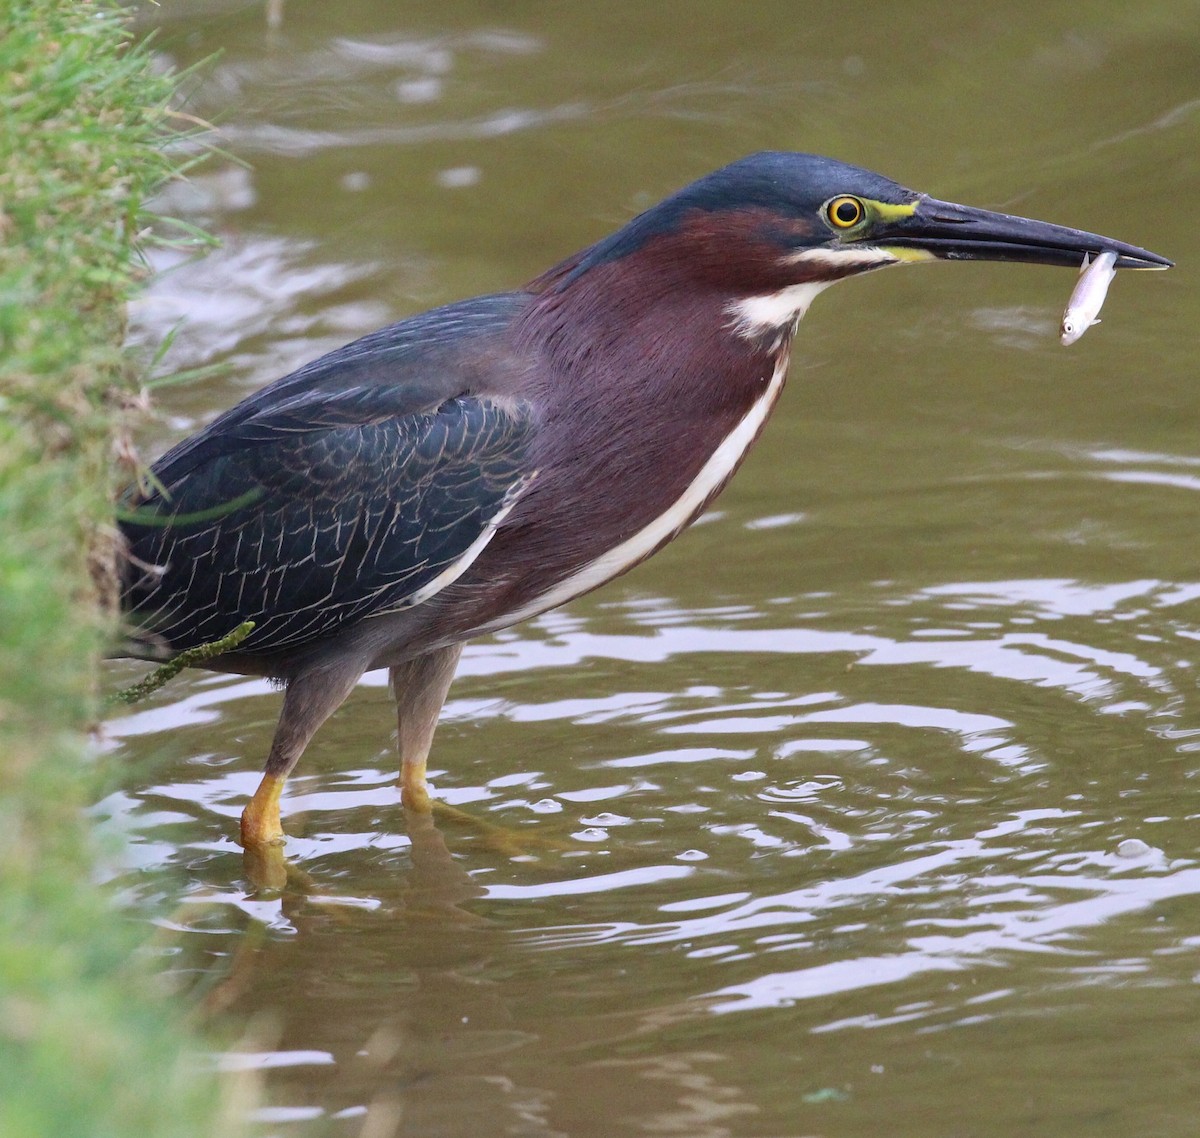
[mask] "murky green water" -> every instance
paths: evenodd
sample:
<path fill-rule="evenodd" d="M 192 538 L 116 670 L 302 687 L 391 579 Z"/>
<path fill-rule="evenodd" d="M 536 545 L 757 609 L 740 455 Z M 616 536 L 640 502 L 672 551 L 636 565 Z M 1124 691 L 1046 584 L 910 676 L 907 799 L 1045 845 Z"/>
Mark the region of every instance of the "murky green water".
<path fill-rule="evenodd" d="M 288 5 L 274 34 L 260 5 L 191 2 L 149 11 L 163 55 L 184 66 L 216 51 L 190 109 L 220 121 L 225 151 L 163 205 L 219 233 L 223 249 L 162 277 L 138 313 L 139 335 L 153 339 L 185 315 L 172 366 L 228 362 L 228 377 L 164 391 L 152 452 L 265 381 L 376 326 L 442 301 L 517 285 L 696 175 L 757 147 L 810 149 L 869 166 L 937 195 L 1098 230 L 1177 258 L 1173 274 L 1122 274 L 1099 327 L 1068 351 L 1055 335 L 1072 274 L 1045 268 L 969 264 L 886 272 L 822 295 L 801 329 L 787 395 L 755 453 L 705 522 L 637 572 L 567 609 L 469 647 L 430 762 L 438 796 L 530 839 L 518 857 L 465 829 L 424 827 L 400 811 L 384 677 L 372 674 L 308 750 L 284 804 L 290 857 L 312 881 L 273 898 L 250 892 L 232 835 L 267 749 L 280 698 L 265 683 L 193 674 L 109 728 L 125 777 L 98 809 L 129 845 L 118 881 L 146 914 L 164 912 L 165 971 L 245 1043 L 218 1063 L 265 1072 L 265 1135 L 1048 1136 L 1192 1136 L 1200 1125 L 1200 784 L 1200 612 L 1196 186 L 1200 173 L 1200 7 L 1195 3 L 860 6 L 797 3 Z M 110 669 L 114 688 L 142 670 L 123 662 Z"/>

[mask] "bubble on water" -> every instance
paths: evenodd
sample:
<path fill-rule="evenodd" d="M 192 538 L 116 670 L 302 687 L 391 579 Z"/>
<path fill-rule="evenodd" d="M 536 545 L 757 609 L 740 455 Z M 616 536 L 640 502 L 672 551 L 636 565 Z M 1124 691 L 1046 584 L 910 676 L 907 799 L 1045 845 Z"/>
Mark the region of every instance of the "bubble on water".
<path fill-rule="evenodd" d="M 590 827 L 596 828 L 630 824 L 633 819 L 608 812 L 603 812 L 592 816 L 580 818 L 581 822 Z"/>
<path fill-rule="evenodd" d="M 1152 852 L 1152 847 L 1140 839 L 1132 838 L 1121 841 L 1116 848 L 1117 855 L 1124 858 L 1135 858 L 1142 857 Z"/>

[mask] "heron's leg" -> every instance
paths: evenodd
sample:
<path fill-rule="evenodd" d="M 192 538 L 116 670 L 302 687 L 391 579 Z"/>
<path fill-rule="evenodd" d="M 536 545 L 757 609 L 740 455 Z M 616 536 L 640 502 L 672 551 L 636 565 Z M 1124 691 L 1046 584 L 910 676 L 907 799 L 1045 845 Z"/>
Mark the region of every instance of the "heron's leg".
<path fill-rule="evenodd" d="M 280 799 L 285 781 L 316 731 L 347 697 L 361 676 L 363 668 L 342 662 L 336 667 L 322 668 L 299 674 L 288 683 L 279 720 L 261 782 L 241 817 L 241 840 L 244 847 L 283 842 L 284 836 L 280 819 Z"/>
<path fill-rule="evenodd" d="M 560 847 L 555 842 L 539 836 L 518 834 L 504 827 L 489 824 L 445 803 L 431 801 L 425 779 L 426 763 L 438 718 L 461 654 L 462 646 L 456 645 L 432 652 L 391 669 L 390 677 L 397 708 L 401 765 L 400 778 L 403 803 L 413 839 L 415 865 L 419 832 L 425 832 L 418 820 L 436 818 L 442 821 L 466 826 L 476 831 L 486 845 L 508 856 L 527 854 L 532 846 Z"/>
<path fill-rule="evenodd" d="M 411 810 L 426 812 L 430 810 L 430 800 L 425 778 L 426 764 L 437 722 L 462 652 L 462 644 L 457 644 L 430 652 L 390 669 L 390 682 L 397 710 L 399 752 L 401 761 L 400 777 L 403 805 Z"/>

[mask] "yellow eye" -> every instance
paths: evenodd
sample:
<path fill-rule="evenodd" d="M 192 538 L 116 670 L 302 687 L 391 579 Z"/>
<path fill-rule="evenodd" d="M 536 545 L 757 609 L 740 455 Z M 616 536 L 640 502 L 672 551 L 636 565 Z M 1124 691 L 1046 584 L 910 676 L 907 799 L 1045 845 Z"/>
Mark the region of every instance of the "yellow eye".
<path fill-rule="evenodd" d="M 865 215 L 865 208 L 862 202 L 854 196 L 844 195 L 830 200 L 825 207 L 826 216 L 830 224 L 837 229 L 849 229 L 860 223 Z"/>

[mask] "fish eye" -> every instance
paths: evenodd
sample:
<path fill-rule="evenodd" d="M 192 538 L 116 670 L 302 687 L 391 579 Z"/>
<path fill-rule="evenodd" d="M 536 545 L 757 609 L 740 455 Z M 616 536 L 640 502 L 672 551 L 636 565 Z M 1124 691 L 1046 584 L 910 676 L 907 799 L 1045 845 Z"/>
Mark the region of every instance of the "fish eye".
<path fill-rule="evenodd" d="M 854 196 L 846 195 L 841 195 L 830 200 L 825 207 L 825 214 L 828 221 L 835 229 L 845 230 L 853 227 L 861 222 L 865 216 L 865 207 L 862 201 Z"/>

